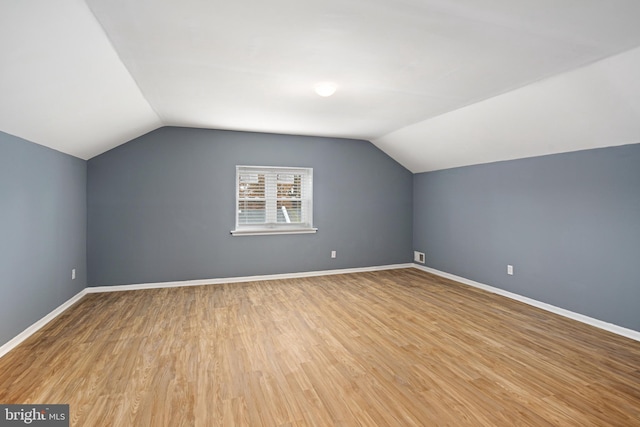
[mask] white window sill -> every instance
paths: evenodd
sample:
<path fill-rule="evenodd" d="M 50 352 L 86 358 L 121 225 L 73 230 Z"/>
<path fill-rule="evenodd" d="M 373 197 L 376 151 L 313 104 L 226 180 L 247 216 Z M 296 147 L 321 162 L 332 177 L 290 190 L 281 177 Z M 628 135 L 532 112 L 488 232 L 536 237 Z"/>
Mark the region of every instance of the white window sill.
<path fill-rule="evenodd" d="M 232 230 L 231 233 L 234 236 L 244 236 L 267 235 L 297 234 L 313 234 L 317 232 L 317 228 L 291 228 L 289 229 L 248 229 Z"/>

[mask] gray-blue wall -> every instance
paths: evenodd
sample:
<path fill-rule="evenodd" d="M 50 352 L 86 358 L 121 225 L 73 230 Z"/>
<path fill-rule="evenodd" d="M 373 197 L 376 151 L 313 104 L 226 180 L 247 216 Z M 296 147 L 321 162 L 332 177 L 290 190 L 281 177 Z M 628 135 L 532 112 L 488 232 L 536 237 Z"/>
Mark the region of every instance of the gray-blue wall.
<path fill-rule="evenodd" d="M 640 182 L 640 144 L 619 147 L 584 151 L 459 168 L 414 175 L 414 249 L 426 252 L 426 266 L 500 288 L 598 319 L 640 331 Z M 506 275 L 506 264 L 514 265 L 514 276 Z"/>
<path fill-rule="evenodd" d="M 165 127 L 138 138 L 88 161 L 88 252 L 89 286 L 96 286 L 244 276 L 384 265 L 411 262 L 412 220 L 412 174 L 368 141 Z M 318 234 L 232 237 L 229 232 L 235 227 L 235 165 L 288 166 L 314 167 L 314 224 L 318 229 Z M 330 259 L 330 250 L 337 250 L 337 259 Z"/>
<path fill-rule="evenodd" d="M 635 330 L 640 330 L 640 261 L 640 145 L 577 152 L 412 175 L 370 143 L 364 141 L 164 127 L 86 162 L 0 132 L 0 291 L 0 344 L 5 343 L 84 288 L 88 282 L 92 286 L 240 276 L 371 266 L 410 262 L 412 247 L 426 253 L 426 265 Z M 236 164 L 314 167 L 314 219 L 319 233 L 308 235 L 233 237 L 228 233 L 234 226 L 234 181 Z M 514 264 L 515 276 L 506 275 L 506 264 Z M 71 281 L 71 268 L 77 268 L 77 280 Z M 329 258 L 330 250 L 338 250 L 338 259 Z"/>
<path fill-rule="evenodd" d="M 7 134 L 0 131 L 0 345 L 4 344 L 86 287 L 86 162 L 81 160 Z M 76 280 L 71 280 L 71 271 L 75 267 L 77 275 Z"/>

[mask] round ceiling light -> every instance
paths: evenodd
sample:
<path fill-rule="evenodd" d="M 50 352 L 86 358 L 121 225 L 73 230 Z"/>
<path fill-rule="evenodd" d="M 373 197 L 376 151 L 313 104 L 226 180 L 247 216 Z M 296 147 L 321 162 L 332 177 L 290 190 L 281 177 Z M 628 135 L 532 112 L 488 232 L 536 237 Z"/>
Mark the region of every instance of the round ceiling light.
<path fill-rule="evenodd" d="M 336 92 L 337 88 L 336 84 L 332 82 L 320 82 L 315 85 L 315 92 L 320 96 L 324 97 L 328 97 L 332 95 Z"/>

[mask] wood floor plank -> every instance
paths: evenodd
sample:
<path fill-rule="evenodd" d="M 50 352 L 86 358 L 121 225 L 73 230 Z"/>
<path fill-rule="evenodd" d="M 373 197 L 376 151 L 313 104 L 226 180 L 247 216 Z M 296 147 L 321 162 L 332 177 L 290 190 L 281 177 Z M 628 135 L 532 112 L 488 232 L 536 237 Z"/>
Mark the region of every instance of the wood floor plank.
<path fill-rule="evenodd" d="M 72 426 L 413 426 L 432 425 L 445 426 L 535 426 L 640 425 L 640 343 L 518 302 L 413 269 L 395 270 L 309 278 L 90 294 L 0 359 L 0 403 L 69 403 Z"/>

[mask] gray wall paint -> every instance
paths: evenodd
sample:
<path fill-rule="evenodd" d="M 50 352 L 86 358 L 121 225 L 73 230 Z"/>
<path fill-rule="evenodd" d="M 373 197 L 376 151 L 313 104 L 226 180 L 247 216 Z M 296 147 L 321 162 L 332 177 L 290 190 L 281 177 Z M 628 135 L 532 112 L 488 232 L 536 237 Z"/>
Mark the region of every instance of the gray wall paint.
<path fill-rule="evenodd" d="M 7 134 L 0 131 L 0 293 L 0 345 L 4 344 L 86 287 L 86 162 L 81 160 Z M 77 280 L 71 280 L 71 268 L 76 268 Z"/>
<path fill-rule="evenodd" d="M 414 175 L 414 249 L 426 252 L 427 266 L 503 289 L 598 319 L 640 331 L 640 150 L 639 144 L 466 167 Z M 506 264 L 514 265 L 514 276 L 506 275 Z"/>
<path fill-rule="evenodd" d="M 412 234 L 412 174 L 367 141 L 166 127 L 143 136 L 88 161 L 88 233 L 89 285 L 94 286 L 230 277 L 358 267 L 410 262 Z M 318 229 L 318 234 L 232 237 L 229 232 L 235 226 L 235 167 L 239 164 L 246 165 L 314 167 L 314 224 Z M 337 250 L 337 259 L 330 259 L 330 250 Z"/>

